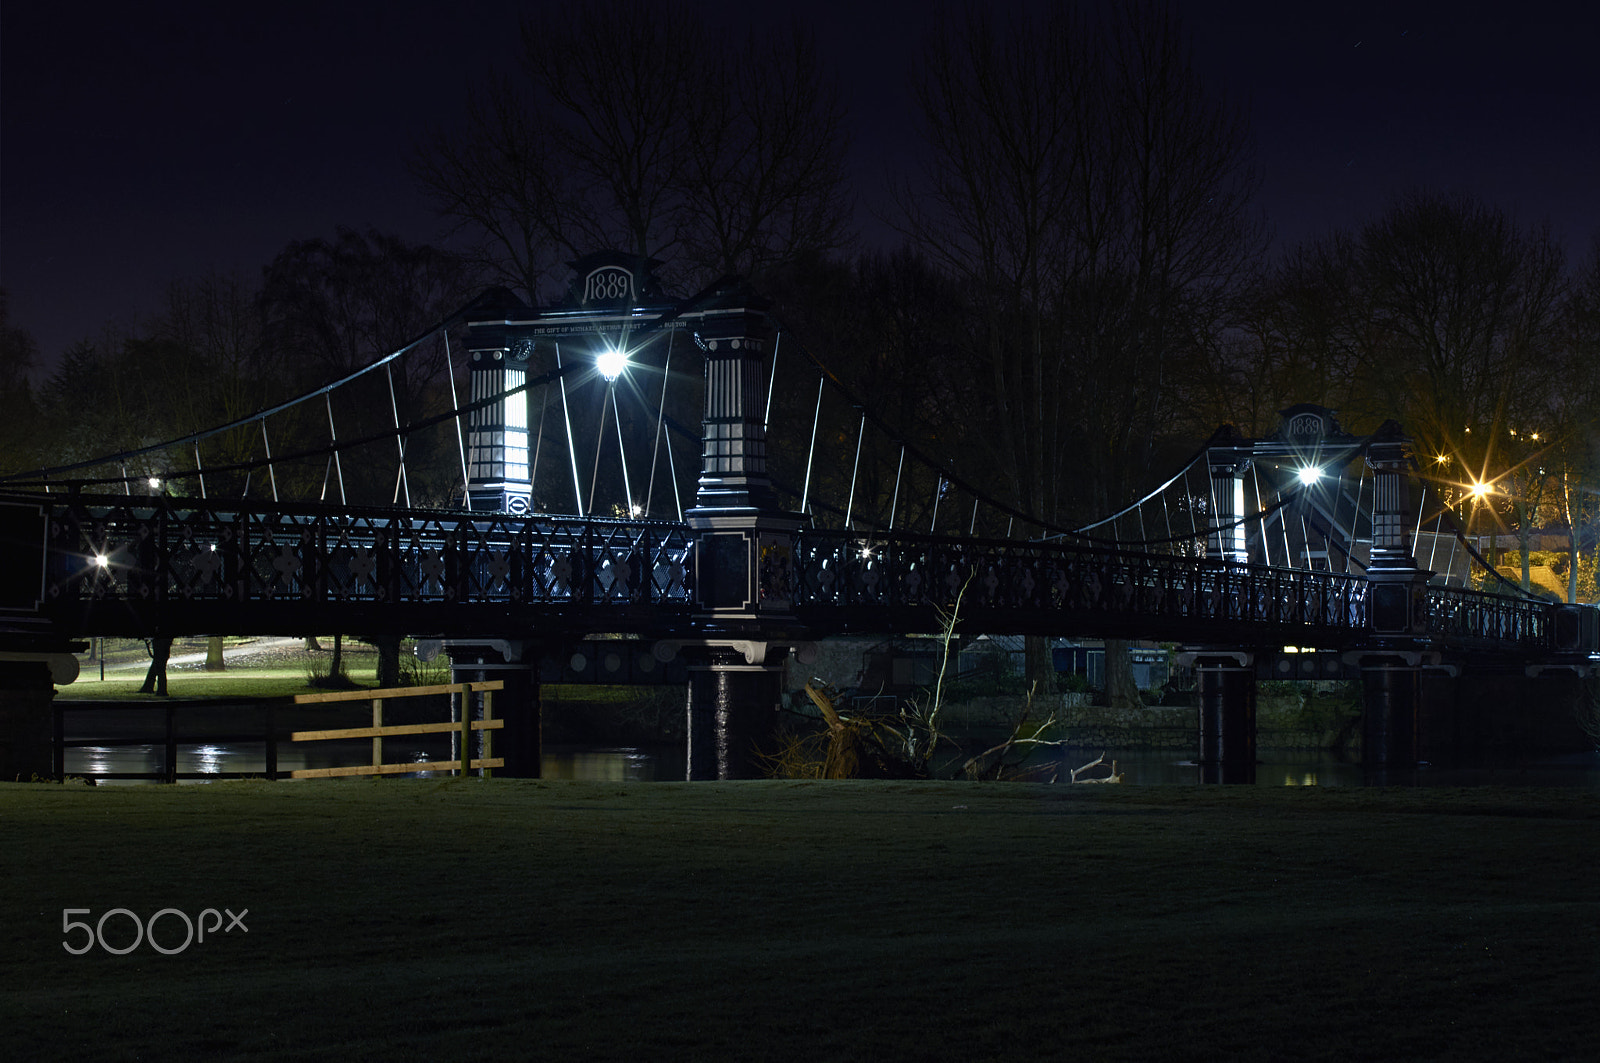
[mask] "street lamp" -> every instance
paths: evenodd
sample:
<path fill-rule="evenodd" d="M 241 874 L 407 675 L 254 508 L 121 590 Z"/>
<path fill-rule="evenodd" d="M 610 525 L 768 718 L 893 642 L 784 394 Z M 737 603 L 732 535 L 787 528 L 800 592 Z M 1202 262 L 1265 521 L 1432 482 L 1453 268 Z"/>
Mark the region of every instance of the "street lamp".
<path fill-rule="evenodd" d="M 616 348 L 607 348 L 596 357 L 596 367 L 601 376 L 609 383 L 614 383 L 619 376 L 623 373 L 629 364 L 629 357 L 626 352 Z"/>

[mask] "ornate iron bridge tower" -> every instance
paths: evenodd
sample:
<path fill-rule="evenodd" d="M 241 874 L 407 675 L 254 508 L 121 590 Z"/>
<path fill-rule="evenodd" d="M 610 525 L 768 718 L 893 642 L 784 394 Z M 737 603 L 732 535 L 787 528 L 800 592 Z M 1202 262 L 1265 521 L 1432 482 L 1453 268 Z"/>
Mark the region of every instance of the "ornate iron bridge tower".
<path fill-rule="evenodd" d="M 658 641 L 653 652 L 687 662 L 687 771 L 690 779 L 749 777 L 759 773 L 755 750 L 777 719 L 783 658 L 798 636 L 790 594 L 797 515 L 782 511 L 767 473 L 764 403 L 774 327 L 765 302 L 741 282 L 732 280 L 681 306 L 665 298 L 653 273 L 660 263 L 607 251 L 571 263 L 576 275 L 565 301 L 544 311 L 508 305 L 494 316 L 468 322 L 474 398 L 505 397 L 475 416 L 470 432 L 470 501 L 472 510 L 524 515 L 535 509 L 530 427 L 535 422 L 521 387 L 540 368 L 566 374 L 611 360 L 616 373 L 648 347 L 666 346 L 664 367 L 670 365 L 673 347 L 694 343 L 704 359 L 703 450 L 695 504 L 681 515 L 688 529 L 692 636 Z M 526 730 L 537 730 L 538 680 L 533 670 L 541 649 L 523 638 L 447 642 L 459 675 L 506 680 L 509 702 L 524 702 Z M 587 498 L 574 460 L 573 498 L 576 512 L 588 516 L 594 494 Z M 632 486 L 628 484 L 629 519 L 642 515 Z M 536 742 L 523 752 L 536 756 Z"/>

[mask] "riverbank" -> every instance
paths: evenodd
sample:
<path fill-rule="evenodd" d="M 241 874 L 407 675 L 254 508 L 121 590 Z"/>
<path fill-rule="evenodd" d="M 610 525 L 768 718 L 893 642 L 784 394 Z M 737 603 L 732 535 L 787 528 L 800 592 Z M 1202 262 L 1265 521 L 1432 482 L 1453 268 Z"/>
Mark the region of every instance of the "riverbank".
<path fill-rule="evenodd" d="M 713 1059 L 1586 1059 L 1600 1030 L 1600 908 L 1594 902 L 1600 797 L 1584 791 L 1177 788 L 877 783 L 601 784 L 503 780 L 384 781 L 120 788 L 0 785 L 5 852 L 0 962 L 11 1058 L 184 1059 L 454 1058 Z M 66 953 L 88 934 L 62 920 L 95 921 L 115 907 L 140 915 L 247 909 L 243 925 L 166 956 L 143 943 L 124 955 Z M 114 949 L 134 940 L 128 915 L 111 915 L 102 930 Z M 183 921 L 167 914 L 156 929 L 164 948 L 182 943 Z"/>

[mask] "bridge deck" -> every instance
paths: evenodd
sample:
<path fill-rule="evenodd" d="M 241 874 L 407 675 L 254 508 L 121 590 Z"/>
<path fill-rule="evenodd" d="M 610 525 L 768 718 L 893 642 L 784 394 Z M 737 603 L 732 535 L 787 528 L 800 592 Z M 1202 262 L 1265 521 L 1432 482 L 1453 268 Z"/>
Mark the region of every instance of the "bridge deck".
<path fill-rule="evenodd" d="M 174 499 L 56 497 L 30 496 L 48 520 L 44 598 L 35 615 L 61 635 L 298 634 L 313 629 L 369 634 L 524 637 L 624 633 L 646 638 L 686 638 L 695 635 L 694 532 L 680 523 L 280 505 L 249 510 Z M 785 599 L 808 637 L 855 631 L 937 632 L 958 602 L 963 630 L 996 634 L 1093 635 L 1221 644 L 1344 647 L 1371 640 L 1368 579 L 1358 575 L 1251 565 L 1221 565 L 1196 556 L 1146 554 L 1050 543 L 902 535 L 874 537 L 801 529 L 787 574 L 758 593 Z M 1426 598 L 1428 642 L 1443 648 L 1531 656 L 1567 648 L 1570 626 L 1554 603 L 1432 587 Z"/>

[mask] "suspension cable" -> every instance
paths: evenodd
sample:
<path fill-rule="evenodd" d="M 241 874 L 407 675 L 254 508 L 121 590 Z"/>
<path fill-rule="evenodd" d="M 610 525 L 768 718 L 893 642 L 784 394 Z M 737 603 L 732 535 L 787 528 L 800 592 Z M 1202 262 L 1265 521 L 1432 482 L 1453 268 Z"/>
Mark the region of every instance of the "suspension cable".
<path fill-rule="evenodd" d="M 847 532 L 851 529 L 853 509 L 853 502 L 859 468 L 859 463 L 866 422 L 866 414 L 863 413 L 858 431 L 858 439 L 853 467 L 850 491 L 847 506 L 845 520 L 845 528 Z"/>
<path fill-rule="evenodd" d="M 454 375 L 453 357 L 450 351 L 449 330 L 444 329 L 444 341 L 446 357 L 446 374 L 449 380 L 452 403 L 452 408 L 455 412 L 454 422 L 463 479 L 463 506 L 470 509 L 470 479 L 460 413 L 460 407 Z"/>
<path fill-rule="evenodd" d="M 616 396 L 616 388 L 612 385 L 610 392 L 612 411 L 615 424 L 619 447 L 619 461 L 621 462 L 626 505 L 625 518 L 632 519 L 635 515 L 624 442 Z"/>
<path fill-rule="evenodd" d="M 547 411 L 549 394 L 547 382 L 540 390 L 541 398 L 541 407 L 538 425 L 538 434 L 535 440 L 533 459 L 530 469 L 529 485 L 530 489 L 530 509 L 533 505 L 532 492 L 533 485 L 537 483 L 537 476 L 542 447 L 544 432 L 543 426 Z"/>
<path fill-rule="evenodd" d="M 669 340 L 663 368 L 663 382 L 658 408 L 658 418 L 653 440 L 653 447 L 644 508 L 644 515 L 648 517 L 653 501 L 653 491 L 659 456 L 661 441 L 664 430 L 664 409 L 670 375 L 670 362 L 677 330 L 673 330 L 669 335 Z M 667 440 L 670 458 L 670 436 Z"/>
<path fill-rule="evenodd" d="M 902 443 L 900 450 L 899 458 L 888 526 L 889 532 L 893 530 L 897 511 L 898 495 L 900 488 L 906 448 Z"/>
<path fill-rule="evenodd" d="M 394 501 L 398 501 L 403 487 L 407 509 L 411 506 L 405 460 L 405 437 L 401 430 L 396 393 L 393 381 L 392 366 L 386 366 L 385 370 L 391 399 L 391 406 L 395 427 L 399 461 L 394 497 Z"/>
<path fill-rule="evenodd" d="M 1358 486 L 1355 498 L 1355 509 L 1351 526 L 1351 549 L 1345 553 L 1345 573 L 1349 574 L 1349 567 L 1354 551 L 1354 541 L 1358 525 L 1361 518 L 1360 502 L 1364 494 L 1367 466 L 1364 460 L 1360 466 L 1360 471 L 1358 479 Z M 1369 512 L 1369 526 L 1371 522 L 1371 516 Z"/>
<path fill-rule="evenodd" d="M 775 337 L 774 342 L 773 358 L 770 369 L 769 380 L 769 385 L 763 421 L 763 433 L 770 431 L 770 417 L 776 377 L 779 351 L 783 334 L 780 328 Z"/>
<path fill-rule="evenodd" d="M 808 512 L 809 488 L 815 453 L 817 432 L 820 418 L 820 410 L 826 377 L 819 374 L 819 380 L 816 405 L 804 480 L 802 492 L 801 507 L 801 514 Z"/>
<path fill-rule="evenodd" d="M 591 486 L 588 505 L 585 509 L 580 503 L 580 513 L 584 515 L 592 515 L 592 511 L 597 483 L 599 462 L 604 439 L 604 429 L 607 417 L 607 395 L 602 395 L 601 402 L 601 421 L 596 434 L 596 446 L 592 469 Z M 614 385 L 608 384 L 607 390 L 609 393 Z"/>
<path fill-rule="evenodd" d="M 342 462 L 340 452 L 337 445 L 337 439 L 331 403 L 331 393 L 324 392 L 330 428 L 330 440 L 333 446 L 331 457 L 334 467 L 337 471 L 341 505 L 346 504 L 346 497 L 345 486 L 342 475 Z"/>
<path fill-rule="evenodd" d="M 575 495 L 575 506 L 578 512 L 583 512 L 583 501 L 570 414 L 564 376 L 560 380 L 560 390 L 573 479 Z M 555 349 L 557 368 L 561 368 L 560 344 L 556 342 Z"/>
<path fill-rule="evenodd" d="M 274 504 L 279 501 L 275 473 L 270 444 L 266 428 L 266 422 L 264 418 L 260 423 L 267 461 Z"/>

